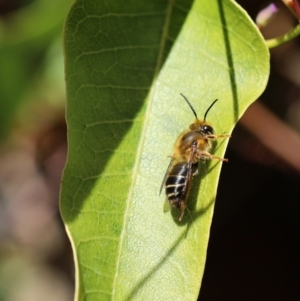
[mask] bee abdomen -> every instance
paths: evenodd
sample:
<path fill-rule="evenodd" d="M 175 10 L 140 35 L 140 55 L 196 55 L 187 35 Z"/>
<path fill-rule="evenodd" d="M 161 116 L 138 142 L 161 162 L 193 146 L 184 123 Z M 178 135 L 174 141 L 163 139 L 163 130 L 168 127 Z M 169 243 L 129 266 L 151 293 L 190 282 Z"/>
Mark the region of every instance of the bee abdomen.
<path fill-rule="evenodd" d="M 172 206 L 176 207 L 180 207 L 182 202 L 185 201 L 186 192 L 187 186 L 187 181 L 190 168 L 189 167 L 188 163 L 184 162 L 176 164 L 172 167 L 166 180 L 165 187 L 165 189 L 168 200 Z M 193 164 L 192 167 L 192 173 L 194 174 L 197 169 L 197 164 Z"/>
<path fill-rule="evenodd" d="M 166 194 L 169 202 L 176 206 L 176 200 L 181 199 L 184 195 L 186 184 L 186 179 L 188 170 L 187 165 L 186 163 L 179 163 L 173 166 L 173 167 L 170 171 L 165 184 Z"/>

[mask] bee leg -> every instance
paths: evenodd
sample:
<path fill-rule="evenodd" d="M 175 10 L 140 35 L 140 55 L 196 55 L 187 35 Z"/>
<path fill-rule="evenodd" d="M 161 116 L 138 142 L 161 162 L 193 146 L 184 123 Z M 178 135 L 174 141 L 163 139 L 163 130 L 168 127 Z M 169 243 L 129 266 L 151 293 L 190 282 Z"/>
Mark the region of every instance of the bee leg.
<path fill-rule="evenodd" d="M 229 138 L 232 136 L 227 134 L 221 134 L 217 135 L 209 134 L 211 135 L 207 135 L 206 137 L 212 139 L 225 138 Z"/>
<path fill-rule="evenodd" d="M 199 153 L 200 159 L 201 157 L 205 159 L 211 159 L 209 160 L 215 159 L 221 161 L 228 162 L 228 159 L 219 157 L 211 154 L 207 152 L 202 151 Z"/>
<path fill-rule="evenodd" d="M 184 201 L 182 201 L 181 203 L 180 201 L 180 205 L 179 203 L 181 213 L 178 220 L 181 221 L 184 215 L 185 211 L 185 209 L 186 205 Z"/>
<path fill-rule="evenodd" d="M 195 176 L 199 174 L 198 166 L 198 162 L 193 164 L 192 165 L 192 175 Z"/>
<path fill-rule="evenodd" d="M 193 171 L 193 176 L 197 176 L 199 173 L 198 169 L 196 170 L 195 171 L 194 173 Z"/>

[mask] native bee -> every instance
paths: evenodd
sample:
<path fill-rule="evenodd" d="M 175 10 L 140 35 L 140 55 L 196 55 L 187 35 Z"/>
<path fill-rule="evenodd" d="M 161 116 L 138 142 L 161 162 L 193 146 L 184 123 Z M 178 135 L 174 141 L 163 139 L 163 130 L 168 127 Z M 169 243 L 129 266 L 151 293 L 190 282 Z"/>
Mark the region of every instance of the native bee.
<path fill-rule="evenodd" d="M 230 137 L 230 135 L 222 134 L 218 135 L 214 134 L 214 128 L 205 120 L 209 111 L 218 99 L 213 102 L 205 112 L 203 120 L 199 120 L 195 111 L 188 99 L 184 95 L 180 93 L 183 98 L 184 98 L 191 109 L 196 119 L 189 127 L 189 128 L 180 134 L 175 143 L 173 154 L 162 183 L 160 190 L 160 194 L 164 185 L 165 185 L 165 191 L 168 202 L 171 206 L 179 208 L 181 212 L 178 220 L 181 221 L 184 215 L 187 200 L 193 176 L 198 173 L 198 164 L 200 160 L 215 159 L 222 161 L 229 161 L 226 159 L 213 155 L 209 152 L 212 147 L 212 141 L 218 138 Z"/>

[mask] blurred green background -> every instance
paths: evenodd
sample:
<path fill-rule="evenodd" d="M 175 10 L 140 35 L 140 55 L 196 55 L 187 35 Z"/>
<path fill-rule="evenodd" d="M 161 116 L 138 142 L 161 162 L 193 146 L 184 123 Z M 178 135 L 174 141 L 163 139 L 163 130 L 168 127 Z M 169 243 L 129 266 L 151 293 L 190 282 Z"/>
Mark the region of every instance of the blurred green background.
<path fill-rule="evenodd" d="M 61 173 L 65 162 L 67 149 L 66 140 L 66 127 L 64 118 L 65 96 L 62 45 L 62 30 L 67 13 L 73 1 L 62 0 L 0 0 L 0 7 L 0 205 L 0 300 L 58 300 L 72 300 L 74 287 L 72 253 L 58 213 L 58 198 Z"/>
<path fill-rule="evenodd" d="M 72 252 L 59 215 L 58 206 L 60 180 L 67 153 L 67 141 L 64 109 L 66 101 L 63 70 L 62 33 L 64 20 L 73 1 L 65 0 L 0 0 L 0 301 L 73 300 L 74 272 Z M 268 86 L 258 103 L 264 106 L 265 111 L 255 104 L 240 121 L 233 133 L 226 156 L 229 160 L 222 170 L 210 240 L 206 267 L 199 300 L 300 300 L 299 277 L 300 261 L 299 257 L 300 221 L 299 182 L 300 100 L 300 42 L 296 39 L 271 51 L 272 69 Z M 282 5 L 280 11 L 262 33 L 267 37 L 274 37 L 284 33 L 297 24 L 292 14 Z M 253 0 L 238 1 L 253 18 L 269 1 Z M 273 116 L 277 122 L 270 121 L 266 116 Z M 283 126 L 287 132 L 282 134 Z"/>

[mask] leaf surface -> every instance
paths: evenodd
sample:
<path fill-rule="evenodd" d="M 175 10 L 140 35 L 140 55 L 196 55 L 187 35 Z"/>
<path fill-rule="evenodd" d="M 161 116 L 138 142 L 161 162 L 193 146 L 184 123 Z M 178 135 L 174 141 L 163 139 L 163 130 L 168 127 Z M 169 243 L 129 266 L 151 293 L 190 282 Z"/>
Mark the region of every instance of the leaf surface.
<path fill-rule="evenodd" d="M 212 123 L 217 134 L 230 133 L 237 121 L 246 109 L 262 92 L 267 82 L 269 69 L 269 55 L 262 38 L 246 14 L 234 2 L 226 0 L 215 1 L 197 0 L 192 4 L 186 1 L 102 1 L 80 0 L 73 5 L 67 20 L 65 34 L 65 51 L 68 104 L 67 115 L 69 134 L 69 156 L 63 179 L 61 198 L 61 211 L 73 245 L 77 272 L 77 300 L 196 300 L 198 295 L 204 269 L 209 233 L 221 164 L 215 161 L 200 165 L 200 175 L 194 179 L 188 203 L 188 209 L 182 222 L 178 222 L 179 211 L 175 209 L 168 213 L 163 212 L 164 196 L 158 194 L 160 186 L 173 151 L 172 146 L 177 137 L 193 120 L 193 114 L 179 93 L 186 94 L 201 118 L 214 99 L 220 99 L 210 111 L 207 118 Z M 215 155 L 223 156 L 228 139 L 218 141 Z"/>

